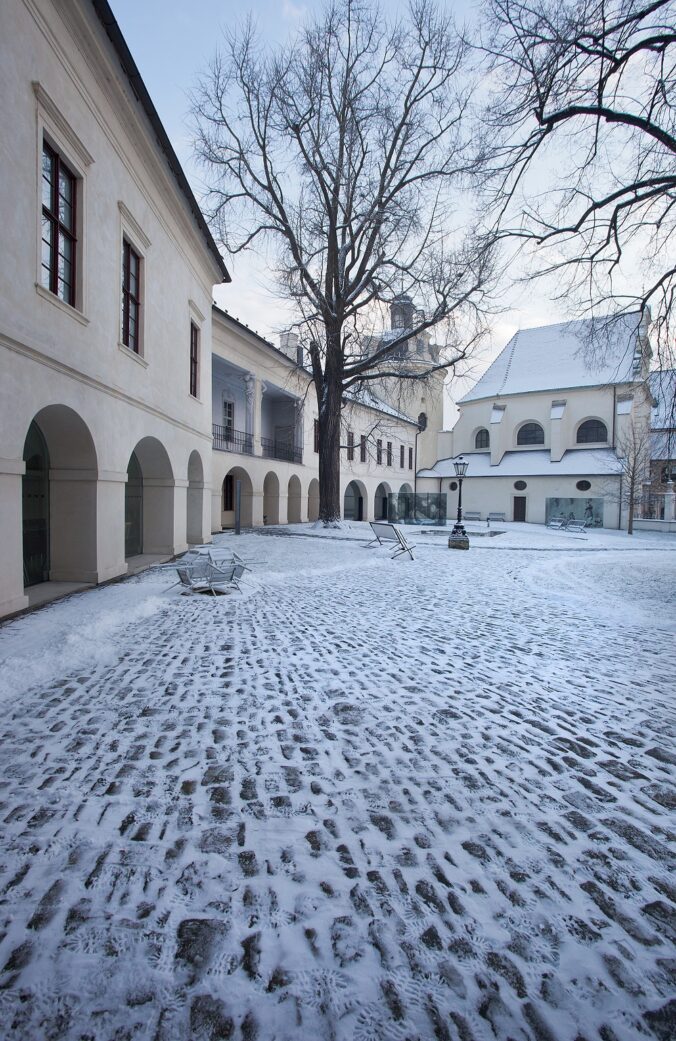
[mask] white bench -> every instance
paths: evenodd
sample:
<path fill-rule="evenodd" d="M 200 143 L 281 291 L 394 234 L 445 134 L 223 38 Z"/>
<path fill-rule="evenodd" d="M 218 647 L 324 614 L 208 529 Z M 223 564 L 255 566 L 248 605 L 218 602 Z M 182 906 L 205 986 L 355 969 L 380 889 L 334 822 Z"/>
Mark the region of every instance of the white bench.
<path fill-rule="evenodd" d="M 468 521 L 481 521 L 481 512 L 463 511 L 462 519 Z"/>
<path fill-rule="evenodd" d="M 371 548 L 376 545 L 381 546 L 387 543 L 394 543 L 397 547 L 391 559 L 393 559 L 404 553 L 408 553 L 411 559 L 414 559 L 413 553 L 414 545 L 408 543 L 405 537 L 401 531 L 396 525 L 386 522 L 369 522 L 373 533 L 374 537 L 364 548 Z"/>
<path fill-rule="evenodd" d="M 491 521 L 505 522 L 506 517 L 504 512 L 489 512 L 488 516 L 488 520 Z"/>

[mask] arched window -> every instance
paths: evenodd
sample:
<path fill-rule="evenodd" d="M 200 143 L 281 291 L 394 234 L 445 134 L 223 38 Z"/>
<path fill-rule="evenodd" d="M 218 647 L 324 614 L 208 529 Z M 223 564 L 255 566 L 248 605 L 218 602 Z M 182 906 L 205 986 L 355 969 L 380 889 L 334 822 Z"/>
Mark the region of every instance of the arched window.
<path fill-rule="evenodd" d="M 522 426 L 519 431 L 517 437 L 517 445 L 540 445 L 544 444 L 544 431 L 541 425 L 535 422 L 530 422 Z"/>
<path fill-rule="evenodd" d="M 487 449 L 490 445 L 490 441 L 489 432 L 485 427 L 476 432 L 475 441 L 475 449 Z"/>
<path fill-rule="evenodd" d="M 605 424 L 599 420 L 592 419 L 586 421 L 579 426 L 577 433 L 577 444 L 588 443 L 607 442 L 607 428 Z"/>

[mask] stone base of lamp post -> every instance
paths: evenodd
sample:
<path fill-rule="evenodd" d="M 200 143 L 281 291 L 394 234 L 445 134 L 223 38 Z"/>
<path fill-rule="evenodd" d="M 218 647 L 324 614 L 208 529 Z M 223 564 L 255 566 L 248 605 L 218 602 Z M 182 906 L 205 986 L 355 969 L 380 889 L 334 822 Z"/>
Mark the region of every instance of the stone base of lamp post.
<path fill-rule="evenodd" d="M 448 539 L 448 548 L 455 549 L 467 550 L 470 548 L 468 536 L 462 524 L 458 524 L 456 523 Z"/>

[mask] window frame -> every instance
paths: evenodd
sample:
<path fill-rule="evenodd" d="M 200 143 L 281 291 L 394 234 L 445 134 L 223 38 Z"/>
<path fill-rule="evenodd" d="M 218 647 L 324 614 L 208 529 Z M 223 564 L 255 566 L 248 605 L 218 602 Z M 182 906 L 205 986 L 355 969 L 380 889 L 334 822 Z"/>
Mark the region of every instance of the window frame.
<path fill-rule="evenodd" d="M 79 265 L 78 221 L 79 216 L 78 193 L 78 176 L 60 151 L 43 132 L 40 157 L 41 165 L 40 193 L 41 205 L 40 235 L 41 239 L 40 260 L 40 285 L 67 306 L 76 308 Z M 60 249 L 62 239 L 70 244 L 71 251 L 70 264 L 70 281 L 61 280 L 59 273 L 59 257 L 63 256 Z M 71 220 L 68 226 L 61 218 L 61 182 L 62 174 L 70 187 L 71 201 L 64 200 L 70 208 Z M 44 203 L 45 161 L 46 155 L 51 163 L 51 176 L 49 184 L 49 208 Z M 42 245 L 47 245 L 49 250 L 49 266 L 44 266 Z M 51 232 L 51 240 L 48 244 L 44 237 L 45 220 L 49 225 Z M 61 281 L 68 289 L 67 295 L 61 295 L 60 286 Z M 48 277 L 45 283 L 45 270 Z"/>
<path fill-rule="evenodd" d="M 199 400 L 200 380 L 200 372 L 201 330 L 197 323 L 192 318 L 190 321 L 190 344 L 189 367 L 189 390 L 190 396 L 196 400 Z"/>
<path fill-rule="evenodd" d="M 606 423 L 599 419 L 591 417 L 580 423 L 576 431 L 576 444 L 604 444 L 608 442 L 608 428 Z M 590 437 L 581 438 L 580 435 L 584 428 L 594 424 L 595 428 L 602 427 L 606 435 L 602 438 L 588 438 Z M 596 428 L 595 432 L 599 432 Z"/>
<path fill-rule="evenodd" d="M 121 324 L 121 345 L 136 355 L 142 356 L 142 334 L 143 292 L 143 257 L 127 234 L 123 232 L 122 245 Z M 137 262 L 136 282 L 136 295 L 131 290 L 131 261 L 132 257 Z M 134 310 L 135 332 L 132 339 L 130 331 L 130 322 L 132 314 Z"/>
<path fill-rule="evenodd" d="M 400 446 L 400 469 L 405 469 L 405 447 L 402 443 Z"/>
<path fill-rule="evenodd" d="M 360 463 L 367 463 L 367 439 L 366 435 L 361 434 L 360 437 Z"/>
<path fill-rule="evenodd" d="M 408 468 L 411 472 L 413 469 L 413 447 L 409 445 L 408 454 Z"/>
<path fill-rule="evenodd" d="M 390 468 L 393 464 L 393 443 L 390 441 L 386 441 L 386 465 Z"/>
<path fill-rule="evenodd" d="M 347 432 L 347 461 L 354 461 L 354 435 L 353 431 L 349 430 Z"/>
<path fill-rule="evenodd" d="M 490 432 L 485 426 L 477 430 L 475 435 L 474 444 L 475 450 L 481 450 L 490 449 Z M 485 435 L 485 444 L 479 444 L 480 436 L 484 441 L 483 435 Z"/>
<path fill-rule="evenodd" d="M 545 434 L 544 427 L 538 421 L 527 421 L 520 426 L 517 432 L 516 443 L 517 447 L 544 447 L 545 443 Z M 524 431 L 529 428 L 538 428 L 542 435 L 542 440 L 521 440 Z"/>
<path fill-rule="evenodd" d="M 382 439 L 377 439 L 376 444 L 376 461 L 377 465 L 382 465 L 383 451 L 383 446 Z"/>

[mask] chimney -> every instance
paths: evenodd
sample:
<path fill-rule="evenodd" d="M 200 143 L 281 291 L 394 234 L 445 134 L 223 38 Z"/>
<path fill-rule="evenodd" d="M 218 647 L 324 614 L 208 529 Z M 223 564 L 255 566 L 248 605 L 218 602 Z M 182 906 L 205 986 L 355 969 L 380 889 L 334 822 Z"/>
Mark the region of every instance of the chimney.
<path fill-rule="evenodd" d="M 298 356 L 298 344 L 299 338 L 298 334 L 292 331 L 280 332 L 280 350 L 289 357 L 292 361 L 297 362 Z"/>

